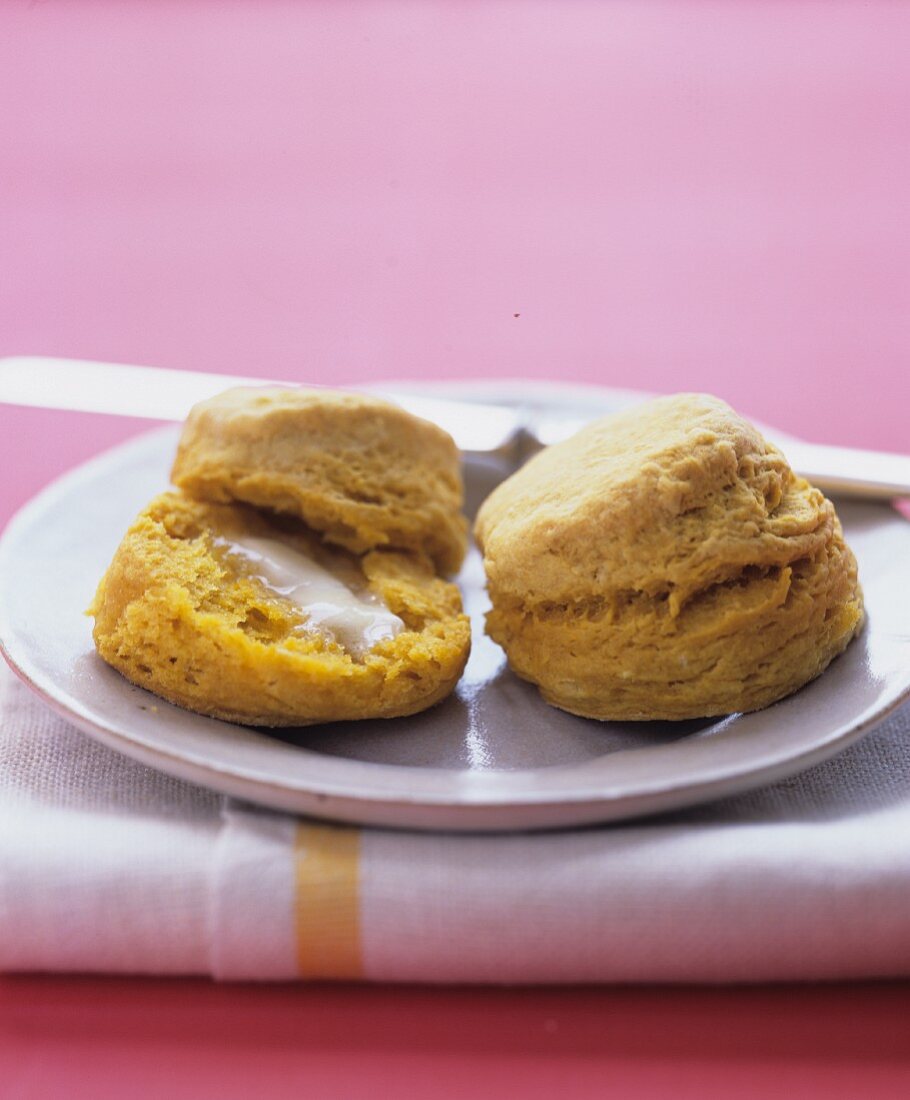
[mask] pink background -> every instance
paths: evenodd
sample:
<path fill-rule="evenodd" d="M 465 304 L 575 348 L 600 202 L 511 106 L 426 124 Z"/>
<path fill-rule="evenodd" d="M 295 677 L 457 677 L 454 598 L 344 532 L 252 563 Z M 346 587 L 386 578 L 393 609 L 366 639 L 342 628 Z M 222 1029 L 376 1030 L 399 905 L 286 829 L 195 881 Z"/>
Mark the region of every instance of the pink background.
<path fill-rule="evenodd" d="M 254 374 L 325 383 L 385 378 L 552 377 L 656 390 L 707 389 L 754 415 L 812 439 L 906 450 L 910 365 L 910 5 L 897 3 L 205 3 L 0 3 L 0 353 L 50 354 Z M 185 983 L 0 978 L 0 1096 L 93 1095 L 248 1095 L 310 1085 L 316 1095 L 421 1094 L 503 1094 L 507 1081 L 520 1095 L 591 1094 L 766 1095 L 780 1084 L 802 1095 L 895 1095 L 910 1082 L 907 986 L 748 991 L 566 991 L 260 990 Z M 52 475 L 137 429 L 137 422 L 0 408 L 0 523 Z"/>
<path fill-rule="evenodd" d="M 705 389 L 731 399 L 756 416 L 819 440 L 904 446 L 910 366 L 910 6 L 898 3 L 520 3 L 7 3 L 0 11 L 0 258 L 0 352 L 48 353 L 328 382 L 390 377 L 551 376 L 656 390 Z"/>

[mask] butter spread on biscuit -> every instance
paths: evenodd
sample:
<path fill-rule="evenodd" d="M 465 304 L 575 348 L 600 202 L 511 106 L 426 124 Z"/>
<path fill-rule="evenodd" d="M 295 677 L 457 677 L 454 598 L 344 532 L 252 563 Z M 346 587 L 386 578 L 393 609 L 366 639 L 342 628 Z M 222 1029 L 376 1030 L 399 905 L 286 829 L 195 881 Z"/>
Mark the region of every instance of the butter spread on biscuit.
<path fill-rule="evenodd" d="M 265 537 L 236 536 L 215 539 L 216 545 L 242 559 L 246 570 L 278 594 L 297 604 L 307 616 L 307 627 L 328 633 L 351 653 L 361 655 L 380 642 L 397 636 L 404 628 L 404 622 L 388 609 L 380 599 L 371 592 L 358 593 L 318 562 L 278 540 Z"/>

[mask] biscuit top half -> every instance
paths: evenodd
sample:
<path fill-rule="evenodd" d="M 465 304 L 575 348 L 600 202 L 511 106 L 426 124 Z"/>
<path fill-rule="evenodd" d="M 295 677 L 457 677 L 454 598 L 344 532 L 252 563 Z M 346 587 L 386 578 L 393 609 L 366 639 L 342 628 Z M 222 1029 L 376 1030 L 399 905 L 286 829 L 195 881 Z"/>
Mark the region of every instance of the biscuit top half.
<path fill-rule="evenodd" d="M 195 406 L 186 421 L 171 476 L 174 484 L 196 498 L 217 502 L 237 501 L 295 517 L 327 541 L 359 554 L 382 548 L 425 553 L 442 573 L 452 573 L 459 568 L 466 549 L 466 521 L 462 515 L 463 489 L 459 454 L 453 439 L 440 428 L 383 399 L 368 395 L 324 390 L 237 387 Z"/>
<path fill-rule="evenodd" d="M 679 606 L 696 592 L 810 556 L 826 543 L 836 522 L 832 506 L 820 492 L 792 472 L 783 455 L 723 401 L 707 395 L 681 394 L 657 399 L 588 425 L 569 440 L 543 450 L 493 492 L 481 508 L 475 529 L 492 591 L 527 608 L 558 603 L 570 605 L 612 593 L 641 594 Z"/>

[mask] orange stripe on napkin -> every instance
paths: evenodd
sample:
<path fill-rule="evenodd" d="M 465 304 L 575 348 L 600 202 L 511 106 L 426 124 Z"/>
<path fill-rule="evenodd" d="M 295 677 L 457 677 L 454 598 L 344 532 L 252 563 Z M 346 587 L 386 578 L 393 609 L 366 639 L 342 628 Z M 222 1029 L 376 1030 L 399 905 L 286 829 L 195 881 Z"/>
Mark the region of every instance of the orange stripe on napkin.
<path fill-rule="evenodd" d="M 302 824 L 297 827 L 295 842 L 295 918 L 298 970 L 302 978 L 350 979 L 362 977 L 362 952 L 359 901 L 360 830 L 355 828 Z"/>

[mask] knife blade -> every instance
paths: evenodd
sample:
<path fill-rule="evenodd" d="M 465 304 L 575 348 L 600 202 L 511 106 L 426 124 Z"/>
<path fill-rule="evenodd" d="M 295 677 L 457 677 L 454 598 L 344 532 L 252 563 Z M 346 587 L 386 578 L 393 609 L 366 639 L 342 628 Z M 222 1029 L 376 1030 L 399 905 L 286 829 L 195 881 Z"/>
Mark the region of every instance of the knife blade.
<path fill-rule="evenodd" d="M 37 356 L 0 357 L 0 404 L 119 415 L 160 420 L 183 420 L 193 405 L 233 386 L 299 385 L 252 377 Z M 490 403 L 438 398 L 369 386 L 369 392 L 382 394 L 416 415 L 429 419 L 449 432 L 463 452 L 510 460 L 515 467 L 536 450 L 569 437 L 585 423 L 585 418 L 574 413 Z M 782 447 L 794 469 L 827 493 L 868 499 L 889 499 L 910 495 L 910 456 L 787 440 Z"/>

